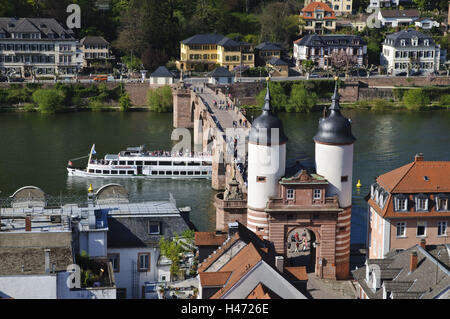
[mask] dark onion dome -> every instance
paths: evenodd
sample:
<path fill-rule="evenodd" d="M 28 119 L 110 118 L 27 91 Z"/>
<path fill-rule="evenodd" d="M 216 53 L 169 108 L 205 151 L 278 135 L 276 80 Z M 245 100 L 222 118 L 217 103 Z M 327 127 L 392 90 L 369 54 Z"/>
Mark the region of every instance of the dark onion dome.
<path fill-rule="evenodd" d="M 269 90 L 269 81 L 267 81 L 267 92 L 265 98 L 265 103 L 262 114 L 253 121 L 249 136 L 249 142 L 254 144 L 261 145 L 279 145 L 284 143 L 288 141 L 288 138 L 285 136 L 282 122 L 279 118 L 272 114 L 270 91 Z M 272 129 L 278 129 L 278 138 L 275 142 L 271 140 Z"/>
<path fill-rule="evenodd" d="M 330 113 L 328 117 L 321 118 L 319 121 L 319 128 L 317 133 L 314 137 L 314 141 L 319 143 L 332 144 L 353 144 L 356 140 L 352 133 L 352 129 L 350 120 L 346 118 L 341 114 L 340 110 L 339 97 L 337 85 L 337 80 L 336 82 L 334 95 L 332 97 L 332 104 L 329 109 Z"/>

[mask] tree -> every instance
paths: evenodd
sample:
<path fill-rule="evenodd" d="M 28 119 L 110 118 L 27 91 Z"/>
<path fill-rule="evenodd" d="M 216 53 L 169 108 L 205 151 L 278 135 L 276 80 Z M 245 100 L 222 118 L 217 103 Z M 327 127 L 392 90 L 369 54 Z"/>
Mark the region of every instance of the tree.
<path fill-rule="evenodd" d="M 371 72 L 372 72 L 377 69 L 377 65 L 371 64 L 367 63 L 369 62 L 366 63 L 360 68 L 366 71 L 366 74 L 367 78 L 370 78 Z"/>
<path fill-rule="evenodd" d="M 308 112 L 316 106 L 317 102 L 317 97 L 316 93 L 310 93 L 305 87 L 303 83 L 293 84 L 291 91 L 289 102 L 286 108 L 286 112 Z"/>
<path fill-rule="evenodd" d="M 293 11 L 288 2 L 284 3 L 280 2 L 274 2 L 265 6 L 260 16 L 261 32 L 261 41 L 283 42 L 287 45 L 290 45 L 292 41 L 298 34 L 299 28 L 298 23 L 298 16 L 296 11 Z"/>
<path fill-rule="evenodd" d="M 316 66 L 314 61 L 310 60 L 303 60 L 301 64 L 301 71 L 306 74 L 306 79 L 308 80 L 310 75 L 315 69 Z"/>
<path fill-rule="evenodd" d="M 131 100 L 128 93 L 126 92 L 122 94 L 119 99 L 119 106 L 121 111 L 127 111 L 131 106 Z"/>
<path fill-rule="evenodd" d="M 340 50 L 331 54 L 330 63 L 331 61 L 331 67 L 335 76 L 339 76 L 340 73 L 343 72 L 345 73 L 345 77 L 347 78 L 352 69 L 357 65 L 357 60 L 356 56 L 349 54 L 344 50 Z"/>
<path fill-rule="evenodd" d="M 411 110 L 418 110 L 425 107 L 430 103 L 430 99 L 429 98 L 422 89 L 411 89 L 406 92 L 403 97 L 403 103 L 404 101 L 406 107 Z"/>
<path fill-rule="evenodd" d="M 157 112 L 171 112 L 173 108 L 173 101 L 172 92 L 170 86 L 166 85 L 164 86 L 153 90 L 151 89 L 149 90 L 147 98 L 148 105 L 150 110 Z"/>
<path fill-rule="evenodd" d="M 281 83 L 277 82 L 270 82 L 269 85 L 270 92 L 271 98 L 271 104 L 272 108 L 275 112 L 280 111 L 285 111 L 286 106 L 288 101 L 287 102 L 287 97 L 283 87 L 282 87 Z M 265 87 L 257 96 L 256 99 L 258 105 L 264 105 L 264 101 L 267 90 Z"/>
<path fill-rule="evenodd" d="M 56 89 L 38 89 L 33 93 L 32 97 L 33 101 L 37 104 L 40 112 L 43 113 L 54 113 L 62 109 L 64 105 L 64 96 L 62 92 Z"/>
<path fill-rule="evenodd" d="M 162 236 L 159 242 L 160 253 L 171 261 L 171 265 L 170 269 L 171 277 L 178 276 L 180 269 L 180 255 L 186 250 L 178 243 L 179 239 L 178 235 L 175 232 L 175 238 L 172 240 L 167 240 Z"/>

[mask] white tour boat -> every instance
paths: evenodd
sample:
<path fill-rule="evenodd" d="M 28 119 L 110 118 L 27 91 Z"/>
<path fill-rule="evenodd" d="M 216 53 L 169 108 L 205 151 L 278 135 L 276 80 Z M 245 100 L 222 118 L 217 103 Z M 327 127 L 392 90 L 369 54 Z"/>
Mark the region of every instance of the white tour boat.
<path fill-rule="evenodd" d="M 190 179 L 203 178 L 211 179 L 212 171 L 212 156 L 206 153 L 176 154 L 170 152 L 160 151 L 145 151 L 144 146 L 136 147 L 130 147 L 118 154 L 109 154 L 105 155 L 104 159 L 93 159 L 92 155 L 96 155 L 95 148 L 93 144 L 90 154 L 82 158 L 89 157 L 87 168 L 76 168 L 71 162 L 78 159 L 70 160 L 67 168 L 69 176 L 88 177 L 123 177 L 134 178 L 138 177 L 149 178 L 164 178 L 179 179 L 186 178 Z"/>

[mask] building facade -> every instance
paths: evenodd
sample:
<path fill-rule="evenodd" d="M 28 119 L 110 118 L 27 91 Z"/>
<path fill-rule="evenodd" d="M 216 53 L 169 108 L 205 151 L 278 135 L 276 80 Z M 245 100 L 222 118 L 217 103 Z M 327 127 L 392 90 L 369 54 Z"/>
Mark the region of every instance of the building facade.
<path fill-rule="evenodd" d="M 302 28 L 308 33 L 317 33 L 322 34 L 336 31 L 336 20 L 335 12 L 325 3 L 317 2 L 313 2 L 303 8 L 301 14 L 300 12 L 300 16 L 304 21 L 306 25 Z"/>
<path fill-rule="evenodd" d="M 423 155 L 418 154 L 413 162 L 397 169 L 379 176 L 371 187 L 371 192 L 368 197 L 368 250 L 368 257 L 382 259 L 390 251 L 396 249 L 406 249 L 417 243 L 422 239 L 426 239 L 427 244 L 432 245 L 444 244 L 448 242 L 448 225 L 450 221 L 450 184 L 448 178 L 450 171 L 450 162 L 440 162 L 424 161 Z"/>
<path fill-rule="evenodd" d="M 397 9 L 395 10 L 380 10 L 378 13 L 378 19 L 383 27 L 406 27 L 413 24 L 416 20 L 420 18 L 420 12 L 414 9 L 412 10 L 401 10 Z"/>
<path fill-rule="evenodd" d="M 9 73 L 21 77 L 30 77 L 34 76 L 39 77 L 58 75 L 64 77 L 75 77 L 77 73 L 82 67 L 82 55 L 78 40 L 74 38 L 73 33 L 70 29 L 66 29 L 54 19 L 32 18 L 0 18 L 0 70 L 4 73 Z"/>
<path fill-rule="evenodd" d="M 335 11 L 336 15 L 347 15 L 352 13 L 353 5 L 352 0 L 305 0 L 305 6 L 306 6 L 314 2 L 320 2 L 325 3 L 331 8 Z"/>
<path fill-rule="evenodd" d="M 394 75 L 412 70 L 425 73 L 431 73 L 439 70 L 440 64 L 440 46 L 436 44 L 432 38 L 427 35 L 412 29 L 408 29 L 388 35 L 383 43 L 383 48 L 381 54 L 380 64 L 386 68 L 389 74 Z"/>
<path fill-rule="evenodd" d="M 302 61 L 307 60 L 314 61 L 319 68 L 326 69 L 331 65 L 331 57 L 333 53 L 337 53 L 343 50 L 349 56 L 354 57 L 356 65 L 363 66 L 367 59 L 367 45 L 364 39 L 358 36 L 350 35 L 315 35 L 308 35 L 294 42 L 294 49 L 293 56 L 296 62 L 297 67 L 301 66 Z"/>
<path fill-rule="evenodd" d="M 180 60 L 176 62 L 178 70 L 191 71 L 196 70 L 196 66 L 202 65 L 202 70 L 213 70 L 217 65 L 225 67 L 230 71 L 239 66 L 243 66 L 254 67 L 254 60 L 253 45 L 246 43 L 234 41 L 222 35 L 214 34 L 198 34 L 180 42 Z"/>
<path fill-rule="evenodd" d="M 264 66 L 267 62 L 268 61 L 274 58 L 281 59 L 282 52 L 283 50 L 280 44 L 276 43 L 266 42 L 264 42 L 255 47 L 255 52 L 256 62 L 258 66 Z"/>
<path fill-rule="evenodd" d="M 369 7 L 376 8 L 387 8 L 396 7 L 399 5 L 399 1 L 401 0 L 370 0 L 370 4 Z"/>
<path fill-rule="evenodd" d="M 100 36 L 87 36 L 80 40 L 81 47 L 83 55 L 83 68 L 89 68 L 109 70 L 112 69 L 111 61 L 115 58 L 110 54 L 110 43 Z"/>

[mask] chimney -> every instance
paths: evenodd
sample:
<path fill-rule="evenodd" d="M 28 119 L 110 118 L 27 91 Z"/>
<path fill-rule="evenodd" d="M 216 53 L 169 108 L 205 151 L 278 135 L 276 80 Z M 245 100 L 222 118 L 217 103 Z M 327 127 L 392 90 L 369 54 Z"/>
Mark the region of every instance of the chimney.
<path fill-rule="evenodd" d="M 424 161 L 424 157 L 423 153 L 419 153 L 415 155 L 415 162 Z"/>
<path fill-rule="evenodd" d="M 27 215 L 25 219 L 25 231 L 30 232 L 31 232 L 32 227 L 31 220 L 31 215 Z"/>
<path fill-rule="evenodd" d="M 284 269 L 284 257 L 282 256 L 275 256 L 275 265 L 277 269 L 278 269 L 280 273 L 283 273 Z"/>
<path fill-rule="evenodd" d="M 424 238 L 420 240 L 420 247 L 423 247 L 421 248 L 426 249 L 426 241 Z"/>
<path fill-rule="evenodd" d="M 412 251 L 410 257 L 410 272 L 414 272 L 416 270 L 418 262 L 418 258 L 417 253 L 416 251 Z"/>
<path fill-rule="evenodd" d="M 238 222 L 231 222 L 233 223 L 228 223 L 228 237 L 231 238 L 234 234 L 238 232 L 239 226 Z"/>
<path fill-rule="evenodd" d="M 50 249 L 46 249 L 44 250 L 45 254 L 45 271 L 46 273 L 50 273 Z"/>

